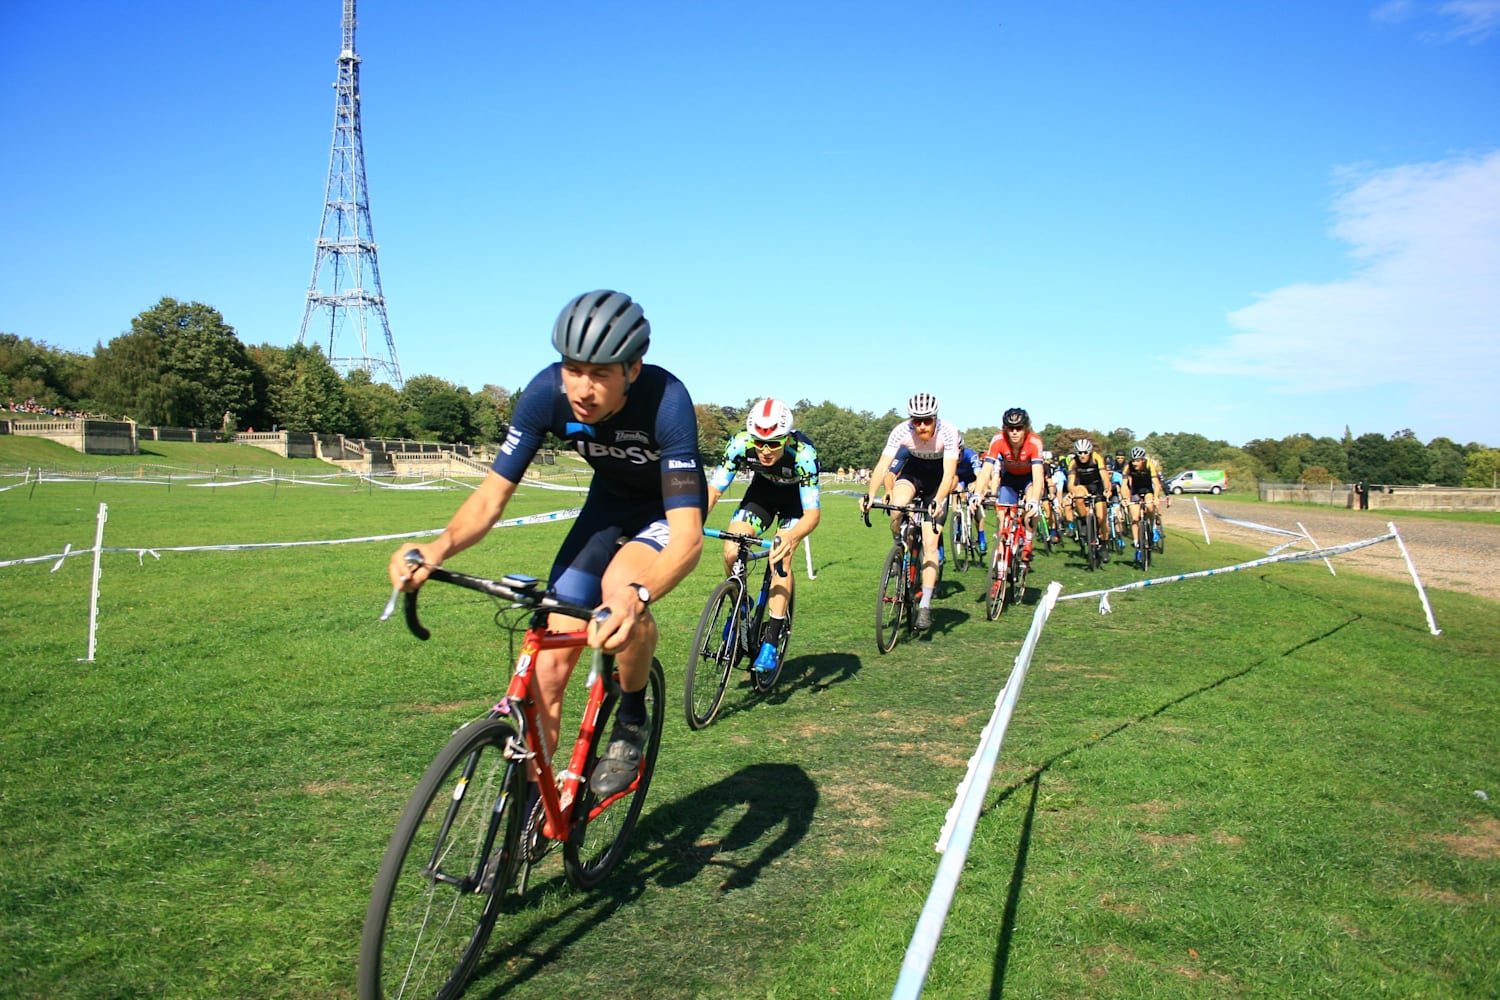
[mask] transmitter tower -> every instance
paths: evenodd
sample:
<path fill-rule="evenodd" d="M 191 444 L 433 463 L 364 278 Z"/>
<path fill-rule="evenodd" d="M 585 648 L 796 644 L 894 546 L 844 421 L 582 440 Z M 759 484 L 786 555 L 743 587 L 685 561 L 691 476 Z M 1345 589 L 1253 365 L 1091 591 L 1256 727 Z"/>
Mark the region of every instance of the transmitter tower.
<path fill-rule="evenodd" d="M 325 346 L 330 364 L 343 375 L 354 370 L 366 370 L 374 380 L 391 382 L 399 391 L 404 385 L 380 281 L 376 244 L 372 230 L 360 122 L 359 59 L 355 49 L 355 0 L 343 0 L 342 45 L 338 60 L 333 138 L 321 226 L 298 344 L 304 343 L 310 335 Z"/>

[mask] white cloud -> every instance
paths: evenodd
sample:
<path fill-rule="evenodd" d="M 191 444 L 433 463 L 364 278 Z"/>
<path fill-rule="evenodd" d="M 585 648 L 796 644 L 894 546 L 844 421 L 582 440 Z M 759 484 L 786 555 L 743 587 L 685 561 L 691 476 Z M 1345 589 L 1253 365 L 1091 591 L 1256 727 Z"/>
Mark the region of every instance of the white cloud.
<path fill-rule="evenodd" d="M 1344 175 L 1348 190 L 1334 201 L 1334 235 L 1348 244 L 1353 269 L 1346 279 L 1323 284 L 1293 284 L 1270 292 L 1227 316 L 1235 332 L 1225 343 L 1185 357 L 1174 366 L 1188 372 L 1252 377 L 1284 392 L 1309 394 L 1344 389 L 1399 388 L 1430 415 L 1472 416 L 1494 412 L 1494 378 L 1500 371 L 1500 150 L 1485 155 Z"/>
<path fill-rule="evenodd" d="M 1478 43 L 1486 40 L 1500 29 L 1500 0 L 1446 0 L 1436 3 L 1419 3 L 1414 0 L 1386 0 L 1372 9 L 1371 18 L 1378 23 L 1391 24 L 1414 22 L 1418 28 L 1417 35 L 1425 41 L 1440 43 L 1455 41 Z"/>

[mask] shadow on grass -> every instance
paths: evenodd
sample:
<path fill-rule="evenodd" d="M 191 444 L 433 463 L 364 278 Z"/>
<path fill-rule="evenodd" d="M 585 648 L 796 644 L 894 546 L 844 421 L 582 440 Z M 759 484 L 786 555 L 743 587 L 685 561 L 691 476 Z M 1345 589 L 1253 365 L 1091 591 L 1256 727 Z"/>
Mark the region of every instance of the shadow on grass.
<path fill-rule="evenodd" d="M 770 692 L 760 693 L 755 690 L 745 670 L 737 670 L 738 680 L 733 679 L 715 719 L 715 723 L 763 705 L 782 705 L 801 692 L 819 693 L 838 683 L 852 679 L 862 666 L 860 657 L 847 653 L 833 652 L 792 657 L 788 659 L 776 684 Z"/>
<path fill-rule="evenodd" d="M 1328 631 L 1297 643 L 1277 654 L 1268 656 L 1163 703 L 1156 708 L 1124 722 L 1098 737 L 1075 744 L 1050 757 L 1024 778 L 1008 786 L 982 811 L 981 815 L 997 808 L 1021 789 L 1029 786 L 1031 791 L 1023 821 L 994 958 L 995 972 L 990 991 L 991 999 L 1003 996 L 1003 987 L 1023 883 L 1031 833 L 1042 777 L 1055 763 L 1102 744 L 1127 731 L 1133 726 L 1163 714 L 1175 707 L 1249 674 L 1267 663 L 1290 656 L 1337 633 L 1361 620 L 1361 615 L 1356 614 Z"/>
<path fill-rule="evenodd" d="M 767 867 L 790 850 L 807 835 L 820 794 L 805 770 L 793 764 L 765 763 L 750 766 L 676 800 L 652 807 L 633 832 L 630 853 L 594 892 L 577 892 L 566 885 L 560 873 L 543 885 L 533 885 L 525 898 L 507 900 L 475 981 L 501 976 L 488 990 L 470 990 L 474 996 L 504 996 L 536 976 L 652 885 L 668 887 L 689 883 L 711 867 L 726 872 L 716 889 L 722 894 L 751 886 Z M 524 912 L 532 896 L 570 892 L 575 899 L 545 919 L 529 919 Z M 726 816 L 740 813 L 724 834 L 717 832 Z M 524 923 L 521 933 L 507 935 Z"/>

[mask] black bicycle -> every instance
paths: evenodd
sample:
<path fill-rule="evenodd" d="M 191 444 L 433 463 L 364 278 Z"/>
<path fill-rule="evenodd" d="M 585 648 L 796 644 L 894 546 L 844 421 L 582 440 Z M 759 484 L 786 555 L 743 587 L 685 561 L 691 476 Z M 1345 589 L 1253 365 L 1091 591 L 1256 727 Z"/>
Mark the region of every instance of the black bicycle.
<path fill-rule="evenodd" d="M 889 552 L 882 572 L 876 612 L 877 647 L 882 654 L 893 649 L 899 637 L 903 619 L 910 633 L 916 633 L 916 609 L 922 585 L 921 572 L 923 557 L 922 527 L 928 516 L 926 505 L 900 505 L 874 501 L 863 514 L 866 527 L 871 526 L 869 510 L 879 509 L 899 513 L 901 520 L 896 539 Z"/>
<path fill-rule="evenodd" d="M 775 666 L 767 670 L 757 669 L 754 664 L 767 614 L 774 567 L 767 557 L 774 542 L 757 536 L 703 528 L 704 535 L 735 543 L 738 547 L 728 576 L 714 588 L 701 614 L 685 673 L 684 707 L 689 727 L 698 731 L 712 722 L 721 706 L 732 672 L 743 664 L 756 691 L 764 693 L 773 689 L 782 671 L 793 624 L 795 593 L 788 600 L 785 625 L 778 640 Z M 749 563 L 759 559 L 768 559 L 758 596 L 752 597 L 747 580 Z M 778 575 L 785 575 L 786 569 L 774 566 Z"/>

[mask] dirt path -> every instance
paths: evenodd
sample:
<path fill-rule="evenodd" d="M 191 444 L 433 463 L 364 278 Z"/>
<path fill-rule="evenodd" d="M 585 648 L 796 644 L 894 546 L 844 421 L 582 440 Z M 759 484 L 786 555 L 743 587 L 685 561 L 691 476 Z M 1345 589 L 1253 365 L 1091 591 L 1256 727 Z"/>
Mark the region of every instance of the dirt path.
<path fill-rule="evenodd" d="M 1394 522 L 1426 587 L 1466 592 L 1500 602 L 1500 526 L 1424 518 L 1402 518 L 1400 512 L 1353 510 L 1242 502 L 1199 496 L 1211 541 L 1222 539 L 1267 550 L 1287 538 L 1227 523 L 1210 513 L 1297 532 L 1299 522 L 1322 547 L 1378 536 L 1387 532 L 1389 522 Z M 1411 579 L 1398 545 L 1389 541 L 1336 557 L 1335 568 L 1347 565 L 1362 572 L 1407 580 Z M 1191 496 L 1176 496 L 1165 516 L 1167 525 L 1203 537 Z"/>

